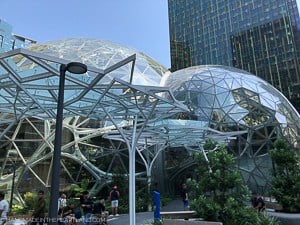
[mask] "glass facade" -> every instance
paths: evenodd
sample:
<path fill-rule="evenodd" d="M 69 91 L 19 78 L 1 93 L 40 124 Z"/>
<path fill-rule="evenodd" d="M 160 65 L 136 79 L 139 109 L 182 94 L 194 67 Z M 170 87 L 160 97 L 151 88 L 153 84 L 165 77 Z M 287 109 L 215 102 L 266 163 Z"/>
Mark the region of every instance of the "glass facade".
<path fill-rule="evenodd" d="M 24 37 L 12 34 L 12 26 L 6 22 L 0 19 L 0 53 L 11 50 L 19 48 L 25 48 L 29 46 L 30 44 L 35 43 L 35 41 Z"/>
<path fill-rule="evenodd" d="M 226 1 L 222 0 L 168 0 L 171 57 L 171 67 L 172 71 L 196 65 L 224 65 L 231 66 L 248 71 L 266 80 L 279 90 L 291 101 L 298 111 L 300 110 L 300 24 L 298 6 L 295 0 L 230 0 Z"/>
<path fill-rule="evenodd" d="M 114 78 L 118 78 L 128 82 L 139 85 L 151 85 L 155 86 L 159 85 L 162 76 L 167 70 L 165 67 L 145 54 L 129 47 L 126 47 L 120 44 L 112 42 L 89 38 L 69 38 L 64 40 L 54 41 L 50 41 L 43 44 L 36 45 L 32 45 L 27 49 L 52 56 L 63 58 L 67 60 L 78 61 L 82 61 L 88 65 L 91 65 L 99 69 L 104 70 L 114 65 L 124 59 L 133 55 L 136 55 L 136 59 L 133 76 L 131 78 L 128 72 L 131 68 L 131 65 L 127 65 L 119 68 L 113 71 L 102 79 L 100 83 L 109 83 Z M 34 66 L 30 65 L 27 62 L 26 66 Z"/>
<path fill-rule="evenodd" d="M 188 106 L 190 113 L 185 116 L 178 117 L 176 130 L 181 129 L 186 129 L 190 126 L 198 127 L 198 131 L 202 129 L 202 134 L 198 133 L 195 137 L 192 131 L 183 136 L 186 142 L 186 146 L 194 147 L 205 141 L 205 138 L 212 137 L 220 143 L 225 141 L 228 145 L 229 151 L 234 154 L 245 182 L 252 190 L 261 189 L 262 192 L 266 191 L 267 185 L 270 178 L 271 161 L 268 153 L 273 147 L 273 142 L 279 137 L 283 137 L 290 142 L 292 146 L 298 149 L 300 148 L 300 118 L 298 113 L 288 100 L 276 89 L 271 85 L 260 78 L 249 73 L 232 67 L 222 66 L 194 66 L 171 73 L 164 81 L 165 86 L 171 87 L 176 99 L 183 102 Z M 183 143 L 183 139 L 177 138 L 177 143 Z M 221 141 L 216 137 L 225 138 Z M 183 124 L 180 129 L 178 124 Z M 169 133 L 172 133 L 171 127 Z"/>

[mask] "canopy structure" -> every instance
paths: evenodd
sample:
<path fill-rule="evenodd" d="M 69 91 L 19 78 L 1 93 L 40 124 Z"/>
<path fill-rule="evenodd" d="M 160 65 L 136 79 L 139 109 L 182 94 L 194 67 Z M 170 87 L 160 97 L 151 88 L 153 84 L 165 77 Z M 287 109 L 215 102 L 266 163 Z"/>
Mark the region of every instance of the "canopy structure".
<path fill-rule="evenodd" d="M 135 54 L 130 57 L 125 59 L 103 71 L 98 69 L 88 67 L 88 73 L 77 77 L 73 74 L 66 74 L 65 97 L 63 114 L 64 118 L 79 116 L 85 118 L 90 118 L 106 123 L 102 128 L 107 133 L 114 130 L 118 130 L 122 137 L 128 148 L 130 157 L 130 194 L 131 198 L 130 205 L 131 219 L 134 225 L 135 201 L 135 150 L 137 146 L 138 140 L 146 128 L 147 124 L 157 120 L 163 119 L 173 114 L 187 110 L 185 106 L 175 100 L 168 88 L 162 87 L 147 87 L 134 85 L 119 79 L 112 79 L 110 83 L 105 85 L 101 83 L 101 79 L 112 71 L 129 63 L 135 64 Z M 8 138 L 7 133 L 11 130 L 12 126 L 22 119 L 29 118 L 37 118 L 41 120 L 53 120 L 56 116 L 59 69 L 59 65 L 68 63 L 68 61 L 23 49 L 18 49 L 2 54 L 0 58 L 1 72 L 0 76 L 1 82 L 0 98 L 1 106 L 1 138 L 4 139 Z M 31 171 L 30 165 L 33 165 L 44 158 L 49 158 L 53 149 L 53 143 L 47 142 L 50 153 L 47 148 L 42 148 L 34 153 L 35 157 L 31 157 L 28 161 L 22 157 L 22 153 L 18 152 L 24 163 Z M 133 74 L 133 65 L 130 73 L 131 77 Z M 163 98 L 166 94 L 169 98 Z M 152 128 L 147 132 L 155 130 Z M 131 132 L 123 132 L 126 130 Z M 107 128 L 109 124 L 110 129 Z"/>
<path fill-rule="evenodd" d="M 110 83 L 106 84 L 101 83 L 101 79 L 112 71 L 129 63 L 134 65 L 135 59 L 135 55 L 133 55 L 104 70 L 88 67 L 88 72 L 83 75 L 76 75 L 67 73 L 66 78 L 64 108 L 64 117 L 79 116 L 103 121 L 107 123 L 113 119 L 118 124 L 122 124 L 122 126 L 131 126 L 134 116 L 137 115 L 139 124 L 143 123 L 146 119 L 150 121 L 169 117 L 174 113 L 187 109 L 184 105 L 176 101 L 169 89 L 165 87 L 155 87 L 136 85 L 124 81 L 120 79 L 112 79 Z M 45 120 L 54 119 L 56 116 L 59 69 L 59 65 L 68 63 L 68 61 L 23 49 L 17 49 L 0 55 L 0 73 L 1 88 L 0 92 L 1 112 L 0 124 L 5 132 L 4 126 L 8 128 L 18 120 L 31 117 Z M 133 76 L 133 65 L 131 70 L 128 75 Z M 6 133 L 1 131 L 1 139 Z"/>

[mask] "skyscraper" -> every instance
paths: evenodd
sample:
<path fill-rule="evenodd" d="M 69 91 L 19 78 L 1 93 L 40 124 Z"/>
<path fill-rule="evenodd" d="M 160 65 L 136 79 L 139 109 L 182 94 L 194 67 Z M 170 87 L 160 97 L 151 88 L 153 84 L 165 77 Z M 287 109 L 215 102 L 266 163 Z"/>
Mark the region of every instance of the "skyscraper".
<path fill-rule="evenodd" d="M 279 90 L 291 101 L 298 111 L 300 110 L 300 21 L 298 8 L 296 0 L 194 0 L 168 0 L 171 59 L 171 70 L 174 71 L 191 66 L 212 64 L 233 66 L 253 73 L 269 82 Z"/>
<path fill-rule="evenodd" d="M 6 22 L 0 19 L 0 53 L 18 48 L 25 48 L 29 46 L 31 44 L 36 43 L 36 41 L 18 35 L 12 34 L 12 26 Z"/>

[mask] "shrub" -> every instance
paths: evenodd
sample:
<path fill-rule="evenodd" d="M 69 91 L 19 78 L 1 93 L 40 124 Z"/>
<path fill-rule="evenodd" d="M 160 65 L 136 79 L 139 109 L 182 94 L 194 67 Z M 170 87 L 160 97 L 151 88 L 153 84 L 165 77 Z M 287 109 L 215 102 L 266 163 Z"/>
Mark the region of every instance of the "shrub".
<path fill-rule="evenodd" d="M 274 165 L 273 178 L 271 184 L 271 190 L 270 192 L 282 206 L 282 211 L 287 212 L 300 212 L 300 195 L 299 197 L 300 189 L 300 169 L 299 165 L 300 161 L 300 158 L 296 151 L 288 146 L 287 142 L 282 139 L 277 139 L 274 144 L 274 149 L 270 153 L 271 158 Z"/>
<path fill-rule="evenodd" d="M 20 215 L 27 214 L 27 210 L 26 207 L 19 205 L 12 205 L 12 211 L 13 215 Z"/>
<path fill-rule="evenodd" d="M 200 178 L 192 180 L 188 183 L 190 187 L 191 191 L 190 195 L 193 200 L 191 203 L 192 208 L 197 212 L 198 216 L 208 221 L 217 221 L 221 222 L 225 225 L 273 225 L 278 224 L 278 222 L 264 214 L 258 213 L 243 203 L 250 200 L 250 193 L 247 188 L 243 183 L 239 170 L 232 155 L 228 153 L 225 146 L 223 145 L 217 148 L 215 146 L 211 148 L 212 143 L 210 141 L 209 147 L 215 151 L 209 151 L 206 157 L 201 153 L 195 155 L 195 161 L 197 165 L 196 174 L 200 174 Z"/>

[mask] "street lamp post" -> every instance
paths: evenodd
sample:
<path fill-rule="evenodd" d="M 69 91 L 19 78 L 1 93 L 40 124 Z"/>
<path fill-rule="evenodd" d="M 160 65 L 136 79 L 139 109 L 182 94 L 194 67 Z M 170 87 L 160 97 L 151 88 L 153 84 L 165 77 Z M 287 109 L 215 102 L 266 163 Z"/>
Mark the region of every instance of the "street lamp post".
<path fill-rule="evenodd" d="M 63 116 L 64 100 L 65 76 L 67 71 L 74 74 L 82 74 L 87 72 L 87 65 L 77 62 L 71 62 L 67 64 L 61 64 L 60 69 L 60 74 L 58 94 L 57 107 L 56 123 L 55 134 L 55 139 L 53 155 L 52 166 L 51 187 L 50 192 L 49 217 L 49 221 L 50 225 L 58 224 L 57 218 L 58 214 L 58 206 L 59 190 L 60 168 L 61 149 L 62 135 Z"/>

